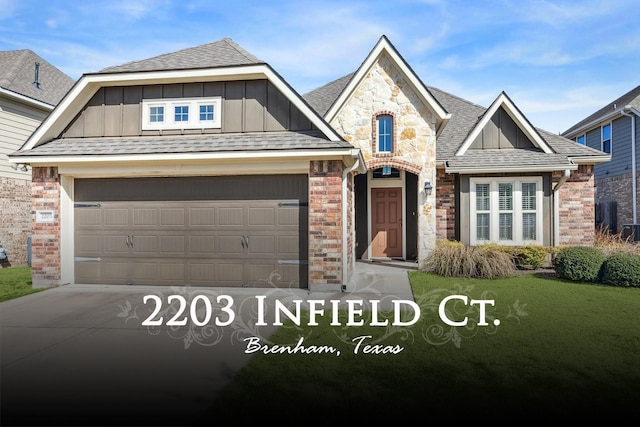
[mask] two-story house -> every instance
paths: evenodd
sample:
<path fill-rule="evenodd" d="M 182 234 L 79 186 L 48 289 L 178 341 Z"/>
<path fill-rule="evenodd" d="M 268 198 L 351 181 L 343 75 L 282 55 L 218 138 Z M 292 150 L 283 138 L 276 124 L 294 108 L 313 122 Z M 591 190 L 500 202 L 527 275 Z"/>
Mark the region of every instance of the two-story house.
<path fill-rule="evenodd" d="M 640 175 L 640 151 L 637 146 L 640 135 L 640 85 L 633 89 L 603 107 L 566 130 L 562 135 L 588 147 L 603 151 L 611 155 L 611 161 L 596 165 L 595 170 L 596 200 L 596 224 L 605 227 L 612 233 L 622 232 L 627 235 L 637 229 L 635 239 L 640 239 L 640 232 L 638 215 L 640 192 L 638 182 Z"/>
<path fill-rule="evenodd" d="M 0 246 L 7 257 L 0 261 L 3 265 L 19 266 L 28 264 L 28 239 L 31 234 L 31 169 L 27 165 L 8 162 L 8 155 L 20 148 L 35 129 L 69 90 L 75 81 L 30 50 L 15 50 L 13 51 L 0 51 Z"/>

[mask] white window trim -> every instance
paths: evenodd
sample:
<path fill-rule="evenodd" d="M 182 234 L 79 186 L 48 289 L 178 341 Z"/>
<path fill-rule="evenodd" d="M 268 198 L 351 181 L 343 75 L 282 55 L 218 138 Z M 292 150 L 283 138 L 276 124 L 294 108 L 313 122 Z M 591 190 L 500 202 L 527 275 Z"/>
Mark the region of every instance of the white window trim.
<path fill-rule="evenodd" d="M 543 245 L 543 200 L 544 194 L 542 186 L 543 182 L 541 177 L 531 177 L 478 178 L 470 178 L 470 245 L 474 246 L 489 243 L 510 246 L 535 245 Z M 498 183 L 513 183 L 514 187 L 513 200 L 513 240 L 499 240 L 499 202 Z M 522 237 L 522 216 L 523 212 L 522 205 L 522 183 L 536 183 L 536 240 L 524 240 Z M 476 200 L 475 184 L 490 184 L 490 240 L 478 240 L 476 230 L 477 223 Z"/>
<path fill-rule="evenodd" d="M 603 135 L 604 131 L 604 127 L 609 126 L 610 130 L 609 142 L 610 150 L 608 154 L 613 154 L 613 129 L 612 122 L 608 122 L 601 125 L 600 129 L 601 131 L 601 138 L 600 140 L 601 144 L 600 151 L 607 153 L 604 149 L 604 140 L 605 142 Z"/>
<path fill-rule="evenodd" d="M 210 129 L 221 128 L 221 97 L 200 97 L 198 98 L 178 98 L 146 99 L 142 100 L 142 130 L 193 129 Z M 214 111 L 214 120 L 200 121 L 200 105 L 213 105 Z M 178 106 L 188 106 L 189 110 L 189 120 L 175 122 L 174 108 Z M 151 107 L 164 107 L 164 122 L 151 122 L 150 117 L 150 113 Z"/>
<path fill-rule="evenodd" d="M 394 116 L 390 114 L 385 113 L 381 113 L 375 116 L 376 124 L 376 153 L 385 154 L 389 154 L 394 152 L 395 144 L 395 129 Z M 390 145 L 390 149 L 387 151 L 380 151 L 380 117 L 389 117 L 391 122 Z"/>

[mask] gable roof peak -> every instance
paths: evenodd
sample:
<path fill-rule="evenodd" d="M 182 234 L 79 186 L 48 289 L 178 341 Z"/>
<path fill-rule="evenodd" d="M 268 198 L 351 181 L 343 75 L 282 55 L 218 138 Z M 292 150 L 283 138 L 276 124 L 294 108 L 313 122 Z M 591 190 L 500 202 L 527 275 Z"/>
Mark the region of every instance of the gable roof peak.
<path fill-rule="evenodd" d="M 550 154 L 555 152 L 542 137 L 538 131 L 529 121 L 510 98 L 504 90 L 503 90 L 479 118 L 479 120 L 466 137 L 455 154 L 455 156 L 463 156 L 471 146 L 477 137 L 498 110 L 499 108 L 503 108 L 516 124 L 535 145 L 545 153 Z"/>
<path fill-rule="evenodd" d="M 431 93 L 405 60 L 385 35 L 382 35 L 374 47 L 370 52 L 354 74 L 325 113 L 325 118 L 329 123 L 334 118 L 344 106 L 359 83 L 365 78 L 367 73 L 374 65 L 378 60 L 382 52 L 386 52 L 392 61 L 397 67 L 407 81 L 421 98 L 424 103 L 435 115 L 437 124 L 436 127 L 437 133 L 451 116 Z"/>
<path fill-rule="evenodd" d="M 261 64 L 266 63 L 243 48 L 230 38 L 224 38 L 219 40 L 180 50 L 155 56 L 150 58 L 128 62 L 120 65 L 105 68 L 97 72 L 98 74 L 111 73 L 178 70 L 212 68 Z"/>

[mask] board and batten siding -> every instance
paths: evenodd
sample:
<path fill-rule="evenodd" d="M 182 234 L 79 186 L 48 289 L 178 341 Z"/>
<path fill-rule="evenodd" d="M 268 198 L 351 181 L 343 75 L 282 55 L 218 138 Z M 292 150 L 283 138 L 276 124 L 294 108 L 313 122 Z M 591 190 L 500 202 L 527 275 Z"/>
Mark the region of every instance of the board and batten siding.
<path fill-rule="evenodd" d="M 30 180 L 31 176 L 30 172 L 23 172 L 13 169 L 12 164 L 8 160 L 8 155 L 18 150 L 41 122 L 48 115 L 48 111 L 30 107 L 12 100 L 4 97 L 0 97 L 0 176 L 10 178 Z"/>
<path fill-rule="evenodd" d="M 108 87 L 99 89 L 78 115 L 63 132 L 61 137 L 96 137 L 145 136 L 181 134 L 262 132 L 287 130 L 298 131 L 315 130 L 310 122 L 275 86 L 266 80 L 193 83 L 158 85 L 146 85 L 122 87 Z M 151 130 L 142 131 L 142 99 L 214 97 L 222 97 L 222 121 L 220 129 Z"/>
<path fill-rule="evenodd" d="M 469 149 L 527 149 L 536 147 L 524 133 L 507 112 L 501 106 L 494 114 L 471 145 Z"/>

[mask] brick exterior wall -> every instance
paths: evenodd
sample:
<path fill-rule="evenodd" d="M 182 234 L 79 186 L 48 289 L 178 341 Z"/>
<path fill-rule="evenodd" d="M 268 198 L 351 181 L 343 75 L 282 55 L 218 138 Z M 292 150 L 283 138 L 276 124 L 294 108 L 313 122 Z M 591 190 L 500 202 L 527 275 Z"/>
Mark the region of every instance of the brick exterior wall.
<path fill-rule="evenodd" d="M 32 229 L 33 233 L 32 240 L 32 279 L 34 287 L 40 287 L 58 285 L 61 277 L 60 224 L 60 178 L 56 167 L 34 167 L 32 175 L 31 197 L 32 201 Z M 54 212 L 54 223 L 36 223 L 35 212 L 43 210 Z"/>
<path fill-rule="evenodd" d="M 600 205 L 597 221 L 614 233 L 622 232 L 624 224 L 633 224 L 633 214 L 632 173 L 611 177 L 602 178 L 596 180 L 596 203 Z M 611 218 L 611 202 L 616 202 L 616 208 L 617 212 L 615 218 Z M 636 200 L 640 202 L 640 184 L 636 189 Z M 637 182 L 640 183 L 640 173 L 637 173 Z M 640 206 L 636 206 L 637 211 L 640 215 Z"/>
<path fill-rule="evenodd" d="M 455 218 L 455 175 L 445 173 L 444 169 L 437 169 L 435 189 L 436 193 L 436 234 L 438 239 L 455 240 L 455 233 L 456 229 Z"/>
<path fill-rule="evenodd" d="M 310 291 L 331 290 L 340 290 L 342 282 L 342 180 L 343 163 L 338 160 L 327 160 L 323 161 L 311 161 L 309 176 L 309 207 L 308 211 L 309 219 L 309 287 Z"/>
<path fill-rule="evenodd" d="M 594 244 L 595 224 L 595 197 L 593 169 L 593 165 L 580 165 L 577 171 L 573 171 L 570 176 L 558 191 L 560 199 L 559 214 L 560 245 L 576 245 L 589 246 Z M 557 171 L 552 174 L 553 186 L 560 180 L 563 172 Z"/>
<path fill-rule="evenodd" d="M 28 263 L 28 244 L 27 240 L 31 233 L 31 180 L 2 177 L 0 180 L 0 245 L 5 249 L 7 256 L 7 261 L 0 261 L 0 268 L 14 266 L 26 266 Z"/>

